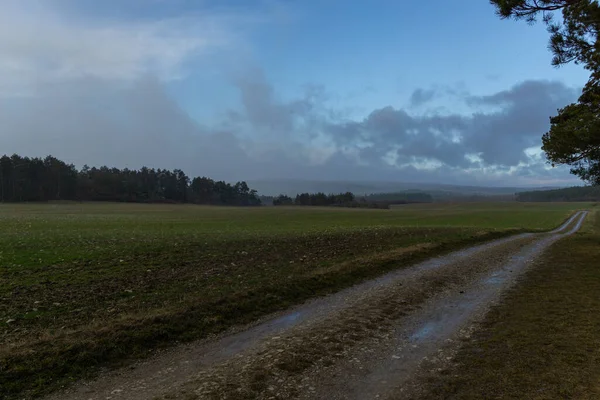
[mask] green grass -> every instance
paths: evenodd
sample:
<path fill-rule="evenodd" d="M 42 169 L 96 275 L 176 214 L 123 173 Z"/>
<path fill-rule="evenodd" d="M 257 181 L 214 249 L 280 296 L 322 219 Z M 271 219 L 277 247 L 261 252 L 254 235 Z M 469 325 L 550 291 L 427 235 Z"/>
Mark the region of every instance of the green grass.
<path fill-rule="evenodd" d="M 581 232 L 557 242 L 507 295 L 502 303 L 491 310 L 471 340 L 465 343 L 456 358 L 456 365 L 430 377 L 426 386 L 431 387 L 427 395 L 418 398 L 446 399 L 600 399 L 600 240 L 600 212 L 595 211 L 588 219 Z"/>
<path fill-rule="evenodd" d="M 489 204 L 410 205 L 391 210 L 370 210 L 299 208 L 229 208 L 160 205 L 98 204 L 1 205 L 0 211 L 0 387 L 6 398 L 21 398 L 46 393 L 74 380 L 94 373 L 97 367 L 145 355 L 154 348 L 207 336 L 319 295 L 328 293 L 377 275 L 456 248 L 522 230 L 543 230 L 555 227 L 574 210 L 586 206 L 579 204 Z"/>

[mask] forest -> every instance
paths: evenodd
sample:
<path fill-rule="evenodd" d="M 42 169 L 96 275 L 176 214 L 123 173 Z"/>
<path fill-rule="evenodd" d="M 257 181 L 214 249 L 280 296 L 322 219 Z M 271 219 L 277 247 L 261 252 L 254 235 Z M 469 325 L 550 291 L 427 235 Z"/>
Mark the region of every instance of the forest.
<path fill-rule="evenodd" d="M 407 192 L 385 193 L 377 193 L 366 196 L 367 200 L 372 201 L 384 201 L 402 203 L 426 203 L 433 202 L 433 198 L 431 194 L 419 191 L 405 191 Z"/>
<path fill-rule="evenodd" d="M 541 191 L 532 191 L 516 193 L 516 200 L 523 202 L 557 202 L 564 201 L 568 202 L 573 201 L 600 201 L 600 186 L 578 186 L 567 188 Z"/>
<path fill-rule="evenodd" d="M 273 205 L 277 206 L 284 205 L 320 206 L 347 206 L 355 202 L 355 197 L 353 193 L 349 192 L 337 194 L 327 194 L 320 192 L 316 193 L 305 193 L 299 194 L 293 199 L 286 195 L 279 195 L 273 199 Z"/>
<path fill-rule="evenodd" d="M 297 195 L 293 198 L 287 195 L 282 194 L 272 199 L 272 204 L 275 206 L 297 205 L 295 206 L 328 206 L 358 208 L 371 208 L 388 209 L 392 205 L 431 202 L 433 197 L 425 193 L 401 193 L 375 194 L 359 197 L 355 196 L 352 192 L 348 192 L 336 194 L 326 194 L 321 191 L 316 193 L 302 193 Z"/>
<path fill-rule="evenodd" d="M 16 154 L 9 157 L 5 155 L 0 158 L 0 202 L 25 202 L 66 200 L 75 201 L 89 201 L 189 203 L 219 205 L 252 206 L 261 204 L 256 191 L 249 188 L 246 182 L 239 182 L 233 185 L 222 181 L 217 181 L 204 177 L 189 178 L 182 170 L 176 169 L 172 171 L 144 167 L 138 170 L 111 168 L 104 166 L 99 168 L 86 166 L 79 170 L 74 166 L 51 156 L 44 158 L 36 158 L 22 157 Z"/>

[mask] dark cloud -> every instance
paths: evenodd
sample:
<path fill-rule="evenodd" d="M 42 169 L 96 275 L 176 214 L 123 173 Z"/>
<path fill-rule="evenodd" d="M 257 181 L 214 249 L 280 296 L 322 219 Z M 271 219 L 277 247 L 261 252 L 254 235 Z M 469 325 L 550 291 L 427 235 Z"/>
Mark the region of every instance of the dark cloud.
<path fill-rule="evenodd" d="M 562 82 L 543 80 L 530 80 L 518 84 L 507 90 L 486 96 L 471 96 L 467 98 L 467 102 L 472 105 L 482 105 L 505 106 L 511 107 L 522 106 L 534 107 L 539 100 L 543 101 L 545 105 L 558 103 L 563 105 L 573 101 L 580 92 L 580 90 L 567 87 Z"/>
<path fill-rule="evenodd" d="M 411 106 L 419 106 L 424 104 L 430 101 L 434 98 L 436 93 L 434 89 L 428 89 L 430 90 L 420 88 L 412 92 L 410 99 Z"/>
<path fill-rule="evenodd" d="M 237 112 L 237 120 L 247 122 L 256 131 L 260 133 L 269 133 L 280 135 L 293 132 L 297 128 L 298 124 L 309 125 L 314 122 L 322 108 L 322 103 L 326 98 L 324 88 L 318 85 L 305 85 L 303 97 L 287 102 L 277 99 L 274 88 L 268 82 L 262 71 L 258 69 L 247 71 L 234 80 L 235 86 L 239 89 L 240 97 L 243 109 Z"/>
<path fill-rule="evenodd" d="M 578 91 L 558 82 L 542 81 L 527 81 L 501 92 L 489 96 L 465 98 L 466 102 L 473 107 L 485 107 L 484 111 L 477 111 L 470 115 L 411 115 L 404 110 L 387 107 L 373 111 L 361 122 L 330 125 L 328 132 L 339 145 L 347 146 L 352 143 L 363 148 L 367 143 L 369 160 L 380 158 L 393 151 L 403 165 L 416 158 L 439 162 L 449 167 L 467 168 L 496 166 L 509 167 L 530 161 L 525 152 L 527 148 L 539 146 L 541 137 L 549 127 L 549 118 L 559 108 L 576 99 Z"/>
<path fill-rule="evenodd" d="M 3 152 L 35 156 L 51 154 L 80 166 L 85 164 L 137 168 L 144 165 L 171 169 L 176 168 L 207 170 L 224 175 L 233 168 L 222 160 L 227 159 L 245 161 L 246 153 L 241 149 L 239 140 L 231 133 L 210 131 L 200 127 L 171 99 L 167 96 L 162 85 L 155 79 L 147 78 L 127 86 L 111 84 L 100 80 L 84 80 L 66 86 L 41 88 L 37 95 L 10 101 L 11 107 L 0 107 L 0 123 L 4 128 L 0 136 L 0 144 Z"/>
<path fill-rule="evenodd" d="M 206 175 L 225 180 L 262 179 L 395 180 L 454 183 L 501 184 L 554 179 L 556 170 L 548 172 L 543 160 L 528 158 L 524 149 L 540 146 L 540 136 L 548 129 L 549 117 L 560 107 L 576 99 L 578 91 L 557 82 L 528 81 L 489 96 L 466 96 L 463 101 L 475 110 L 470 114 L 415 114 L 390 106 L 374 110 L 361 120 L 347 119 L 340 113 L 327 107 L 328 96 L 321 86 L 307 86 L 300 98 L 282 101 L 259 69 L 236 77 L 234 83 L 240 92 L 241 108 L 229 112 L 221 128 L 201 126 L 187 115 L 167 94 L 159 81 L 149 78 L 127 85 L 87 79 L 70 84 L 44 87 L 34 96 L 5 100 L 0 109 L 0 148 L 5 152 L 36 156 L 51 154 L 80 166 L 84 164 L 137 168 L 144 166 L 183 169 L 193 175 Z M 562 179 L 567 176 L 560 170 Z"/>

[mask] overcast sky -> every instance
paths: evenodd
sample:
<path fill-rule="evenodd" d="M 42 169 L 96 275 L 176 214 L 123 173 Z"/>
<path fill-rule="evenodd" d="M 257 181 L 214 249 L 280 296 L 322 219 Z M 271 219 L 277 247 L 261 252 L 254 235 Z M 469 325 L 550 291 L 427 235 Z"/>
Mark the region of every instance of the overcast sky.
<path fill-rule="evenodd" d="M 225 180 L 294 179 L 414 181 L 487 185 L 552 185 L 577 183 L 564 168 L 549 168 L 541 151 L 541 137 L 548 129 L 550 115 L 576 99 L 588 75 L 579 67 L 552 68 L 544 26 L 499 20 L 487 0 L 426 1 L 263 0 L 1 0 L 0 5 L 0 152 L 30 156 L 52 155 L 79 166 L 94 166 L 183 168 L 190 176 L 203 175 Z"/>

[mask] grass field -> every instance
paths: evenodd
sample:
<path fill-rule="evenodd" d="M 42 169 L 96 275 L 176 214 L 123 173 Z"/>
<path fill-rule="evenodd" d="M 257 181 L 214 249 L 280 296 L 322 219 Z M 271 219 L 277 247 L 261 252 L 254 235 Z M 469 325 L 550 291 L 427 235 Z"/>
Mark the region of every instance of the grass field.
<path fill-rule="evenodd" d="M 530 269 L 515 288 L 508 293 L 503 302 L 491 310 L 474 336 L 466 342 L 455 359 L 455 365 L 437 374 L 431 375 L 425 385 L 432 388 L 423 399 L 596 399 L 600 398 L 600 296 L 600 211 L 593 207 L 594 212 L 588 218 L 582 231 L 558 242 Z"/>
<path fill-rule="evenodd" d="M 331 292 L 360 281 L 460 247 L 524 230 L 547 230 L 560 224 L 573 210 L 587 207 L 581 204 L 484 203 L 478 204 L 437 204 L 402 206 L 392 210 L 375 210 L 296 208 L 224 208 L 181 205 L 85 204 L 0 205 L 0 387 L 7 398 L 34 396 L 53 390 L 71 381 L 94 373 L 97 368 L 148 354 L 152 349 L 182 341 L 198 339 L 313 297 Z"/>

